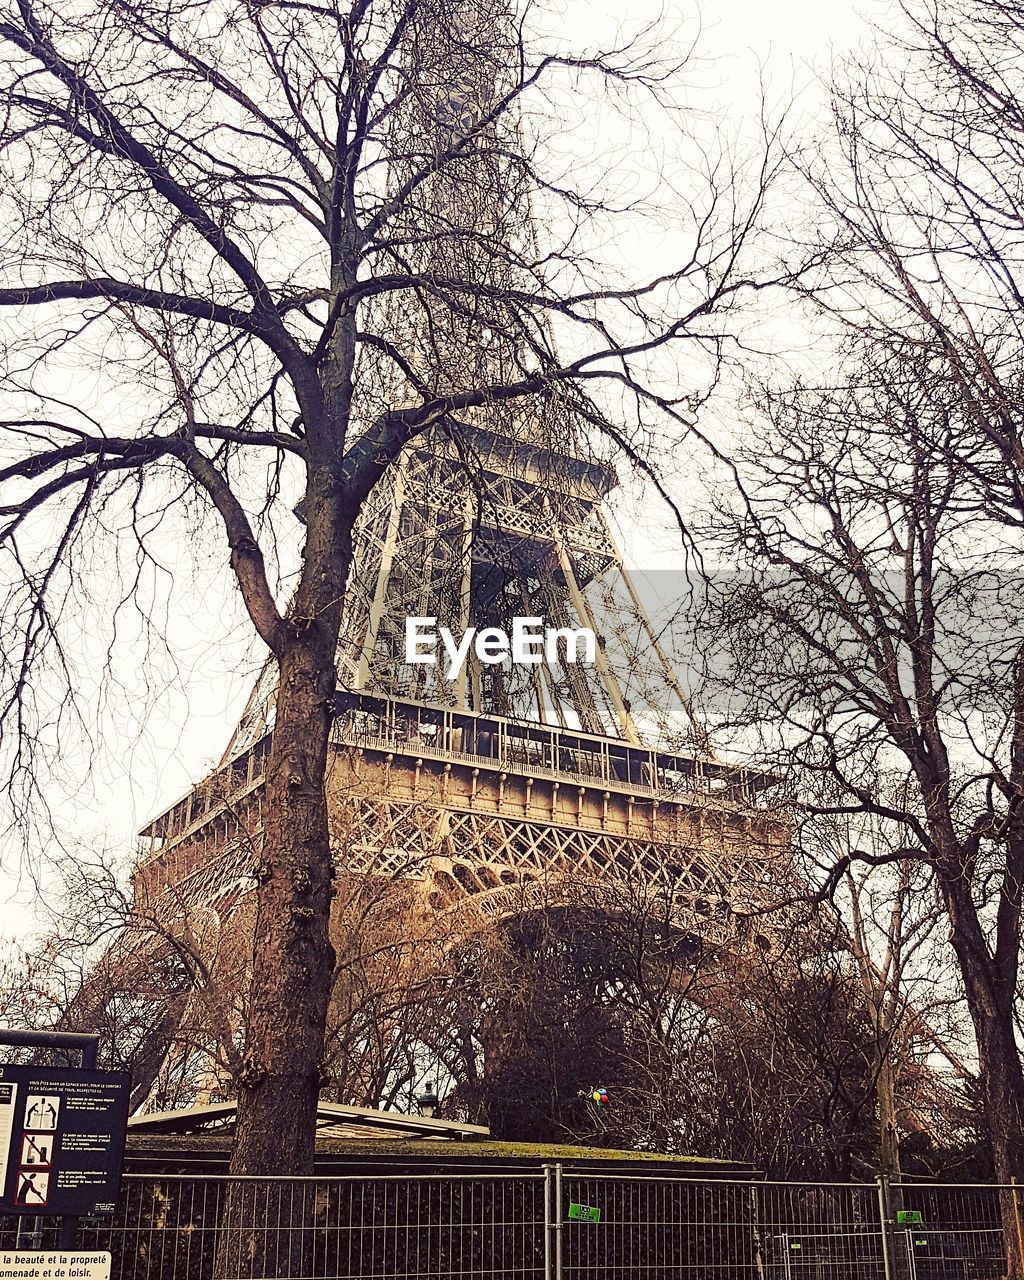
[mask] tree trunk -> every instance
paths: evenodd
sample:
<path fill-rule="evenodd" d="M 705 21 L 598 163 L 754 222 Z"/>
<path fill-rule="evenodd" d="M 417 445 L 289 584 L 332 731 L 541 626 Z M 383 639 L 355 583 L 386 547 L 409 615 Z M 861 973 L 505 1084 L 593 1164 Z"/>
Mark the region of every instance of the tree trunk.
<path fill-rule="evenodd" d="M 238 1111 L 230 1171 L 231 1175 L 306 1177 L 314 1172 L 316 1111 L 326 1022 L 336 957 L 328 935 L 334 875 L 325 789 L 329 736 L 333 718 L 340 603 L 351 554 L 351 524 L 338 521 L 329 495 L 311 501 L 303 577 L 286 621 L 287 637 L 279 657 L 279 690 L 263 795 L 263 845 L 257 873 L 256 918 L 244 1064 L 238 1082 Z M 218 1277 L 270 1277 L 308 1274 L 303 1254 L 311 1238 L 313 1184 L 287 1183 L 229 1183 L 223 1207 L 215 1272 Z"/>
<path fill-rule="evenodd" d="M 880 1171 L 890 1177 L 900 1177 L 900 1152 L 895 1100 L 894 1072 L 892 1063 L 891 1042 L 887 1039 L 878 1041 L 879 1057 L 876 1063 L 876 1094 L 879 1117 L 880 1147 Z"/>
<path fill-rule="evenodd" d="M 995 1180 L 1005 1186 L 1024 1177 L 1024 1073 L 1014 1031 L 1013 991 L 1003 991 L 973 906 L 962 901 L 950 911 L 954 926 L 952 939 L 964 983 L 966 1000 L 974 1027 L 978 1049 L 979 1081 L 991 1140 Z M 1008 1189 L 1001 1194 L 1001 1212 L 1009 1280 L 1024 1280 L 1024 1262 L 1013 1193 Z"/>
<path fill-rule="evenodd" d="M 1021 1238 L 1020 1207 L 1014 1202 L 1015 1192 L 1005 1185 L 1020 1181 L 1024 1172 L 1024 1077 L 1011 1018 L 985 1016 L 980 1020 L 975 1016 L 982 1092 L 991 1140 L 995 1178 L 1004 1188 L 1000 1194 L 1002 1223 L 1006 1246 L 1008 1280 L 1022 1280 L 1024 1276 L 1024 1249 Z"/>
<path fill-rule="evenodd" d="M 239 1114 L 230 1172 L 242 1174 L 310 1174 L 313 1167 L 312 1135 L 320 1083 L 319 1070 L 334 959 L 328 932 L 333 873 L 324 782 L 334 686 L 334 643 L 326 650 L 314 627 L 282 656 L 275 726 L 264 789 L 263 811 L 264 841 L 260 864 L 246 1056 L 239 1084 Z M 281 1008 L 292 1012 L 285 1029 L 279 1015 Z"/>

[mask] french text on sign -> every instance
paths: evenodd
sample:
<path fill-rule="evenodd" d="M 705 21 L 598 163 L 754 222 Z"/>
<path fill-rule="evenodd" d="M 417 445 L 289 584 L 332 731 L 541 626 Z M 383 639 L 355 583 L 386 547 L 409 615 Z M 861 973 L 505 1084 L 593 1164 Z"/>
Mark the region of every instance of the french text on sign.
<path fill-rule="evenodd" d="M 0 1280 L 111 1280 L 111 1252 L 43 1251 L 17 1251 L 0 1249 Z"/>

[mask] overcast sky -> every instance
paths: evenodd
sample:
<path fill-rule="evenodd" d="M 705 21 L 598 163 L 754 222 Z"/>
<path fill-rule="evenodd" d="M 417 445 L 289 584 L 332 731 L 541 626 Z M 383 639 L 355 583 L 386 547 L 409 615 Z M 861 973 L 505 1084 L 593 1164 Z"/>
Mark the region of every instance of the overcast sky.
<path fill-rule="evenodd" d="M 701 36 L 697 52 L 715 63 L 720 78 L 722 102 L 733 102 L 743 110 L 757 110 L 759 100 L 758 67 L 766 68 L 772 90 L 783 95 L 791 86 L 806 87 L 814 70 L 826 71 L 833 52 L 840 55 L 869 40 L 871 25 L 898 11 L 896 0 L 708 0 L 699 6 Z M 653 19 L 663 13 L 669 21 L 686 23 L 694 8 L 673 0 L 631 0 L 626 6 L 613 0 L 569 0 L 565 14 L 588 40 L 599 22 L 611 30 L 625 21 L 632 23 L 648 12 Z"/>
<path fill-rule="evenodd" d="M 869 41 L 868 19 L 881 20 L 894 7 L 884 0 L 709 0 L 702 11 L 699 74 L 701 104 L 725 122 L 737 124 L 759 112 L 763 78 L 769 102 L 779 104 L 796 95 L 798 117 L 813 121 L 821 106 L 821 92 L 814 74 L 826 72 L 831 59 Z M 203 678 L 168 700 L 166 718 L 150 726 L 142 741 L 127 751 L 121 743 L 105 743 L 93 772 L 91 789 L 61 807 L 69 828 L 87 843 L 131 853 L 136 829 L 200 778 L 224 748 L 244 698 L 250 664 L 236 662 L 221 654 L 206 664 Z M 632 0 L 627 9 L 612 0 L 566 0 L 564 19 L 590 46 L 622 23 L 665 14 L 670 21 L 684 22 L 691 9 L 672 3 L 663 5 L 647 0 Z M 6 879 L 0 877 L 0 895 L 7 899 L 0 911 L 0 934 L 9 939 L 26 940 L 38 913 L 31 880 L 8 865 Z M 631 537 L 629 561 L 642 567 L 657 560 L 657 536 L 647 542 Z M 191 667 L 204 670 L 202 653 L 189 655 Z M 618 520 L 620 527 L 630 528 L 632 517 L 625 509 Z"/>

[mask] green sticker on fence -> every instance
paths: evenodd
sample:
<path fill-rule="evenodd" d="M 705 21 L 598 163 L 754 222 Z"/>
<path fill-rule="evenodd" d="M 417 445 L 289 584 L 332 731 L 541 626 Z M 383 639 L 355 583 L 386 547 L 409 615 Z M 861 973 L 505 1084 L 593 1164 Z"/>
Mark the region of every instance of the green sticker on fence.
<path fill-rule="evenodd" d="M 588 1206 L 577 1203 L 570 1203 L 568 1213 L 569 1219 L 596 1223 L 600 1221 L 601 1215 L 601 1208 Z"/>
<path fill-rule="evenodd" d="M 921 1225 L 923 1221 L 922 1212 L 918 1210 L 898 1210 L 896 1216 L 897 1225 Z"/>

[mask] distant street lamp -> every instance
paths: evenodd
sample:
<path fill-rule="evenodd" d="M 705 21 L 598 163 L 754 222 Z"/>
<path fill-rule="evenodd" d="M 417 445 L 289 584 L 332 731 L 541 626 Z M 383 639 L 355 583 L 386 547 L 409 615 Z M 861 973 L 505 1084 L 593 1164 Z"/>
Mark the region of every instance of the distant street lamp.
<path fill-rule="evenodd" d="M 425 1087 L 424 1092 L 416 1096 L 415 1100 L 421 1115 L 427 1118 L 434 1118 L 439 1108 L 440 1102 L 432 1081 L 427 1081 Z"/>

